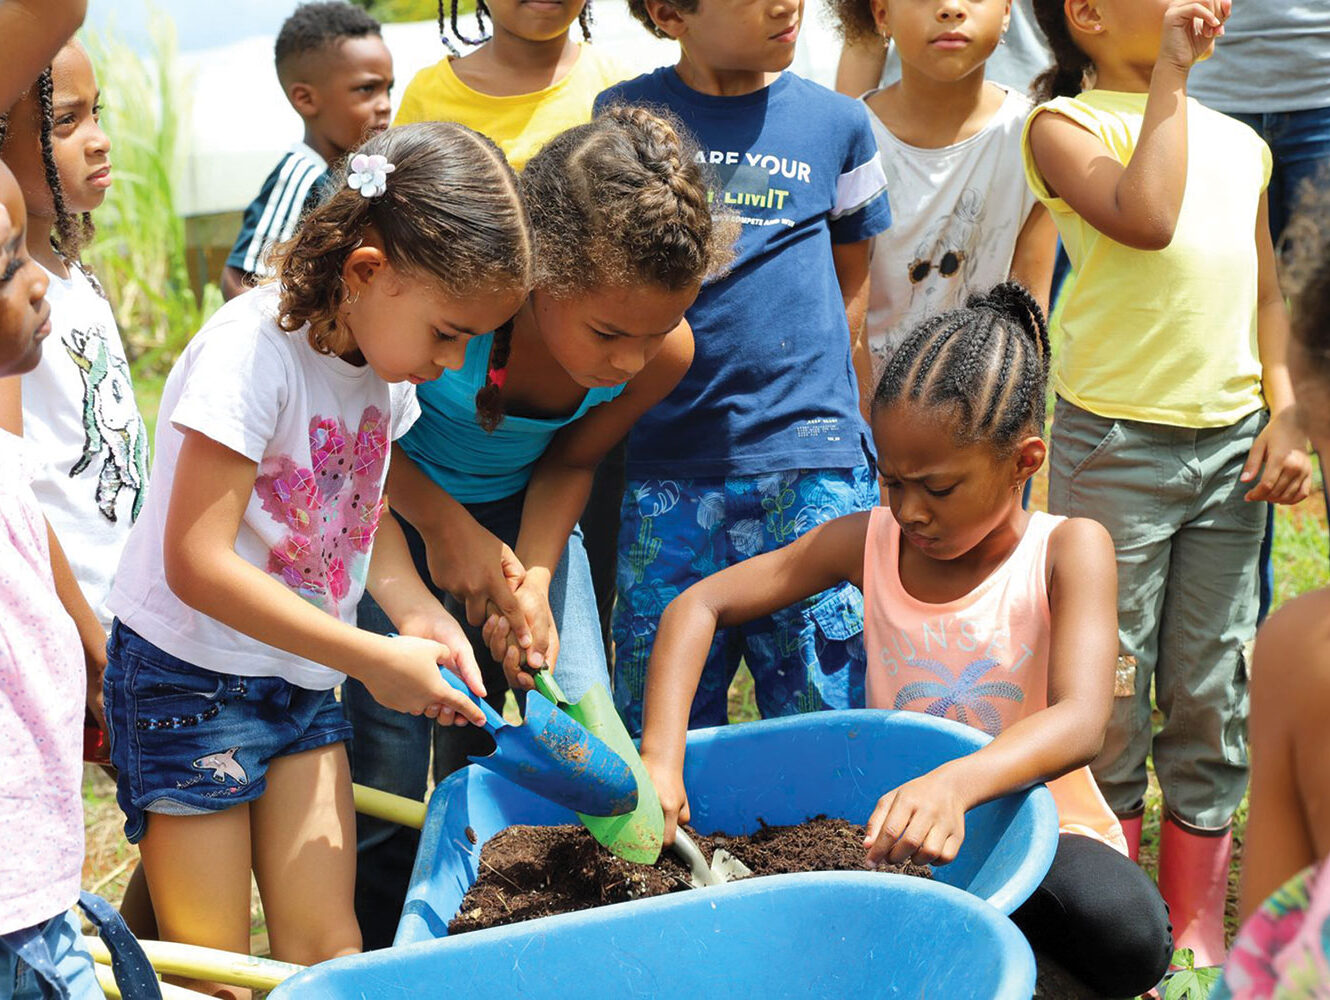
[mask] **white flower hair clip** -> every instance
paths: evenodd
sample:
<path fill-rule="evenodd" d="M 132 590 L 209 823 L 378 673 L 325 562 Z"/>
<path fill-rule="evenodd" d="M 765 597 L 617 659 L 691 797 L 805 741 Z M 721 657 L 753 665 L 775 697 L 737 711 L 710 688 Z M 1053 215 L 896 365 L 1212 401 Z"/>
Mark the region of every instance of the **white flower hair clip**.
<path fill-rule="evenodd" d="M 387 175 L 395 170 L 395 165 L 382 155 L 357 153 L 351 159 L 347 182 L 349 186 L 355 189 L 365 198 L 373 198 L 385 194 L 387 183 Z"/>

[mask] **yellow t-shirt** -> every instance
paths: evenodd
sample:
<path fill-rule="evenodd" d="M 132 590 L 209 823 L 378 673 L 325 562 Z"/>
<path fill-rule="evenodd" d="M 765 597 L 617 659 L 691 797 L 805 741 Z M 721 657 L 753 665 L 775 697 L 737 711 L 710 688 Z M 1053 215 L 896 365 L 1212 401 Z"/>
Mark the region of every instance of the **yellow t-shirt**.
<path fill-rule="evenodd" d="M 489 137 L 501 148 L 515 171 L 520 169 L 547 142 L 562 131 L 590 121 L 594 98 L 603 90 L 633 75 L 611 58 L 585 43 L 571 71 L 561 80 L 542 90 L 513 96 L 492 96 L 472 89 L 459 79 L 453 68 L 451 56 L 415 74 L 404 94 L 394 124 L 398 125 L 422 121 L 455 121 Z"/>
<path fill-rule="evenodd" d="M 1264 405 L 1257 341 L 1258 264 L 1255 237 L 1260 197 L 1269 182 L 1272 163 L 1269 148 L 1248 126 L 1188 99 L 1188 176 L 1180 215 L 1172 244 L 1158 252 L 1129 248 L 1100 233 L 1051 192 L 1034 163 L 1029 141 L 1030 122 L 1048 110 L 1061 114 L 1097 135 L 1122 164 L 1129 162 L 1140 134 L 1147 94 L 1089 90 L 1074 98 L 1058 98 L 1036 108 L 1026 125 L 1022 146 L 1027 179 L 1036 196 L 1051 212 L 1075 272 L 1053 322 L 1053 334 L 1061 340 L 1054 390 L 1070 403 L 1101 416 L 1193 428 L 1229 426 Z"/>

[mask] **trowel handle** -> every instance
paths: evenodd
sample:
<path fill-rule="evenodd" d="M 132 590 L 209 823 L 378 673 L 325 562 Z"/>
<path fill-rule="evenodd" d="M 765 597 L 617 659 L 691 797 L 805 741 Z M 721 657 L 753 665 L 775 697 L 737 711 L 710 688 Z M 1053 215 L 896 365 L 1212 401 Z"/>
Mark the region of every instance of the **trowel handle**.
<path fill-rule="evenodd" d="M 537 690 L 557 706 L 566 707 L 569 703 L 552 675 L 552 671 L 548 668 L 533 672 L 533 680 Z"/>
<path fill-rule="evenodd" d="M 458 677 L 446 668 L 440 668 L 441 675 L 447 683 L 460 693 L 468 698 L 479 707 L 486 719 L 485 729 L 492 734 L 499 728 L 508 725 L 502 716 L 487 702 L 483 699 L 479 699 L 472 693 L 463 680 Z"/>

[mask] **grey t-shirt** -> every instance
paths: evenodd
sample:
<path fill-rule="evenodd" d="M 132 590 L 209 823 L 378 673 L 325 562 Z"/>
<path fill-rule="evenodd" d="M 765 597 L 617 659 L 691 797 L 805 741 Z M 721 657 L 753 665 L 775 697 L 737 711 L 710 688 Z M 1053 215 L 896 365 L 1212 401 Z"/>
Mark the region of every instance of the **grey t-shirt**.
<path fill-rule="evenodd" d="M 1003 43 L 997 47 L 985 65 L 985 79 L 1004 85 L 1020 93 L 1028 95 L 1034 79 L 1051 64 L 1052 58 L 1032 12 L 1031 0 L 1013 0 L 1009 26 Z M 889 49 L 880 85 L 885 87 L 896 82 L 900 76 L 899 59 L 893 44 Z M 1330 0 L 1320 0 L 1329 5 Z"/>
<path fill-rule="evenodd" d="M 1213 57 L 1193 68 L 1187 92 L 1201 102 L 1220 111 L 1259 113 L 1295 111 L 1330 107 L 1330 0 L 1244 0 L 1235 4 Z"/>

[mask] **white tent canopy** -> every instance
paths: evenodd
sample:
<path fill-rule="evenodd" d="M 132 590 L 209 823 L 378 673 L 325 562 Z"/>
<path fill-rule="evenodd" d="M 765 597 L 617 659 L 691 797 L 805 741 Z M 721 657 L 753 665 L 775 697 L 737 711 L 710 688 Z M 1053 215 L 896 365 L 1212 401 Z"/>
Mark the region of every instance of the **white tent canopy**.
<path fill-rule="evenodd" d="M 262 182 L 281 155 L 302 133 L 301 121 L 281 94 L 272 65 L 274 34 L 249 37 L 223 46 L 181 52 L 182 85 L 188 87 L 189 128 L 186 133 L 183 168 L 177 189 L 177 208 L 185 217 L 241 210 L 256 194 Z M 605 47 L 642 72 L 677 61 L 676 44 L 656 39 L 631 17 L 624 0 L 595 0 L 594 44 Z M 395 102 L 416 71 L 437 61 L 445 55 L 435 23 L 385 24 L 383 37 L 393 55 L 396 80 Z M 819 0 L 812 0 L 807 9 L 794 70 L 830 87 L 840 46 L 820 12 Z"/>

